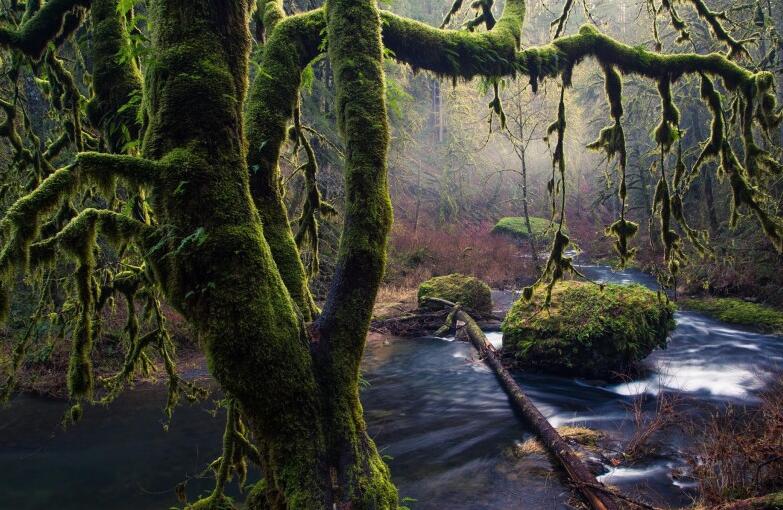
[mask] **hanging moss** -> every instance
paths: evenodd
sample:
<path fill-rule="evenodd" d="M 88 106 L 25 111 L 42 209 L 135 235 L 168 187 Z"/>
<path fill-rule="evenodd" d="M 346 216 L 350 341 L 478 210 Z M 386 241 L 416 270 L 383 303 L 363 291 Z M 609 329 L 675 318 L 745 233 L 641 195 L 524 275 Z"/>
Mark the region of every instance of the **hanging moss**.
<path fill-rule="evenodd" d="M 658 145 L 662 147 L 664 151 L 668 152 L 671 147 L 680 136 L 679 129 L 680 113 L 677 107 L 673 103 L 671 91 L 671 81 L 668 75 L 658 80 L 658 91 L 661 101 L 661 121 L 654 131 L 654 138 Z"/>
<path fill-rule="evenodd" d="M 708 109 L 712 115 L 712 119 L 710 131 L 710 137 L 703 145 L 702 151 L 693 166 L 692 173 L 697 172 L 701 165 L 706 162 L 719 156 L 723 142 L 725 125 L 721 98 L 719 93 L 715 89 L 712 80 L 703 74 L 701 78 L 700 94 Z"/>
<path fill-rule="evenodd" d="M 606 234 L 615 239 L 614 248 L 619 258 L 620 267 L 625 267 L 633 258 L 636 252 L 636 248 L 631 248 L 629 244 L 638 231 L 638 224 L 627 220 L 625 216 L 627 196 L 627 178 L 626 174 L 627 158 L 625 136 L 621 121 L 623 115 L 622 94 L 622 82 L 620 74 L 612 66 L 603 65 L 605 77 L 605 89 L 610 108 L 610 116 L 614 121 L 614 125 L 602 129 L 597 140 L 587 146 L 590 150 L 603 150 L 609 160 L 617 157 L 620 176 L 618 191 L 618 196 L 621 202 L 621 209 L 620 218 L 606 229 Z"/>
<path fill-rule="evenodd" d="M 79 27 L 79 19 L 84 9 L 90 5 L 90 0 L 47 0 L 39 10 L 30 16 L 26 16 L 24 22 L 18 30 L 7 28 L 0 28 L 0 45 L 17 49 L 32 57 L 37 59 L 41 57 L 49 43 L 53 41 L 63 41 Z M 37 4 L 34 2 L 28 2 L 28 6 Z"/>
<path fill-rule="evenodd" d="M 641 286 L 599 285 L 569 281 L 559 283 L 553 288 L 551 306 L 542 311 L 543 298 L 535 299 L 531 302 L 521 299 L 515 303 L 503 322 L 503 349 L 519 367 L 546 372 L 589 377 L 610 378 L 633 366 L 657 348 L 665 347 L 668 334 L 674 326 L 673 316 L 674 306 L 659 295 Z"/>

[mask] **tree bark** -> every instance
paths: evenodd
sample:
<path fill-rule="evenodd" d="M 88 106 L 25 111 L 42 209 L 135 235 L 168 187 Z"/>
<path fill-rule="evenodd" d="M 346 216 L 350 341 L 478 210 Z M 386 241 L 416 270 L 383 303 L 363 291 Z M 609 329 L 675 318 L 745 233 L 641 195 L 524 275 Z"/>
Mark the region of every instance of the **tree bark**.
<path fill-rule="evenodd" d="M 391 221 L 385 162 L 388 139 L 384 94 L 379 14 L 373 0 L 331 2 L 326 13 L 330 50 L 338 93 L 338 112 L 346 146 L 346 218 L 335 278 L 322 316 L 306 329 L 298 313 L 307 303 L 280 271 L 266 230 L 276 228 L 286 236 L 277 216 L 257 214 L 251 194 L 243 128 L 243 112 L 249 52 L 249 0 L 227 3 L 217 0 L 153 0 L 148 8 L 155 61 L 145 80 L 148 124 L 145 128 L 144 156 L 161 163 L 163 170 L 151 197 L 165 231 L 162 242 L 167 246 L 152 263 L 169 299 L 196 328 L 202 340 L 210 370 L 224 390 L 237 400 L 261 450 L 263 479 L 249 502 L 252 508 L 320 509 L 325 508 L 381 509 L 397 507 L 398 497 L 387 468 L 367 432 L 358 393 L 359 367 L 374 299 L 384 269 L 386 240 Z M 272 172 L 261 174 L 270 191 L 270 209 L 281 203 Z M 263 109 L 251 110 L 278 130 L 286 121 Z M 266 45 L 267 56 L 282 60 L 298 56 L 278 54 L 275 31 Z M 199 505 L 209 509 L 225 502 L 217 491 Z M 275 93 L 273 86 L 262 93 L 261 106 Z"/>
<path fill-rule="evenodd" d="M 163 233 L 160 248 L 150 260 L 168 298 L 194 326 L 203 343 L 210 371 L 225 390 L 237 399 L 262 453 L 265 491 L 272 508 L 324 509 L 331 486 L 322 458 L 325 443 L 318 394 L 309 349 L 294 304 L 276 266 L 250 195 L 242 118 L 249 60 L 249 0 L 226 2 L 219 0 L 154 0 L 149 3 L 149 16 L 155 65 L 148 67 L 145 82 L 145 105 L 147 112 L 143 149 L 145 157 L 159 162 L 163 169 L 152 189 L 152 199 Z M 206 508 L 223 503 L 214 500 L 203 503 Z"/>

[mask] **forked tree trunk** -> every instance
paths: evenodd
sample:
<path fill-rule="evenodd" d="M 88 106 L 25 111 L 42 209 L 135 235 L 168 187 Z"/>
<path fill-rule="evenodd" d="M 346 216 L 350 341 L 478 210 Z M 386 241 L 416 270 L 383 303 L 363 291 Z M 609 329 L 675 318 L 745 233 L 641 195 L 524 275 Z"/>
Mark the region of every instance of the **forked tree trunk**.
<path fill-rule="evenodd" d="M 250 193 L 242 117 L 248 74 L 250 0 L 153 0 L 148 4 L 154 61 L 148 68 L 145 83 L 146 122 L 143 149 L 145 157 L 163 163 L 163 169 L 151 197 L 165 234 L 153 256 L 153 266 L 169 300 L 184 314 L 200 334 L 210 370 L 224 390 L 237 399 L 254 435 L 262 456 L 264 481 L 255 489 L 250 505 L 257 508 L 319 509 L 326 508 L 389 508 L 397 506 L 397 496 L 386 467 L 366 433 L 356 385 L 361 348 L 355 342 L 364 341 L 365 305 L 356 302 L 374 294 L 384 262 L 375 253 L 385 242 L 386 230 L 380 229 L 372 243 L 358 243 L 373 250 L 365 259 L 363 283 L 343 274 L 344 288 L 336 288 L 338 305 L 324 313 L 311 342 L 275 262 Z M 385 144 L 372 146 L 374 158 L 347 161 L 348 167 L 359 169 L 347 189 L 385 186 Z M 377 219 L 389 224 L 388 195 L 378 195 Z M 338 82 L 348 83 L 357 76 L 355 70 L 337 66 Z M 361 35 L 379 35 L 377 11 Z M 356 130 L 349 108 L 343 104 L 345 132 Z M 343 255 L 359 257 L 367 255 L 348 244 L 343 247 Z M 330 47 L 340 48 L 340 32 L 330 32 Z M 371 39 L 376 46 L 373 58 L 380 63 L 380 36 Z M 355 222 L 348 227 L 347 234 L 360 235 Z M 376 91 L 382 84 L 380 78 L 366 85 Z M 370 110 L 366 113 L 382 120 L 385 112 Z M 367 216 L 370 204 L 351 213 Z M 222 501 L 204 501 L 200 506 L 215 507 Z M 356 305 L 356 314 L 346 313 L 345 305 Z M 357 58 L 361 58 L 363 47 L 353 48 Z M 385 135 L 385 122 L 379 131 L 382 142 Z M 359 149 L 348 154 L 365 156 Z"/>

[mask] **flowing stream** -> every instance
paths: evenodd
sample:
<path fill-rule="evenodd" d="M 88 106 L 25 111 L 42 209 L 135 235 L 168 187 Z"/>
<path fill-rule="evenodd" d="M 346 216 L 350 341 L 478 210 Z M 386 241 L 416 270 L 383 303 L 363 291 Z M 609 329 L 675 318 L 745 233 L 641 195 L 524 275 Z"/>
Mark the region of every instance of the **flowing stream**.
<path fill-rule="evenodd" d="M 470 344 L 432 337 L 415 339 L 373 338 L 368 344 L 363 367 L 364 386 L 362 396 L 370 432 L 389 463 L 401 495 L 411 509 L 566 509 L 570 493 L 544 456 L 515 457 L 512 448 L 530 437 L 521 419 L 512 410 L 493 373 L 478 360 Z M 201 475 L 208 463 L 218 456 L 223 420 L 212 416 L 213 402 L 182 406 L 176 411 L 168 433 L 163 430 L 164 387 L 141 385 L 109 406 L 87 408 L 82 422 L 63 431 L 61 420 L 67 406 L 62 402 L 27 396 L 16 397 L 0 416 L 0 509 L 165 509 L 177 504 L 173 488 L 185 479 L 190 500 L 211 489 L 211 478 Z M 676 396 L 686 418 L 699 418 L 724 405 L 753 405 L 773 372 L 783 367 L 783 338 L 753 333 L 689 312 L 677 312 L 677 325 L 668 348 L 652 354 L 645 362 L 649 370 L 636 380 L 617 384 L 517 373 L 517 379 L 553 425 L 584 425 L 601 430 L 619 444 L 635 429 L 628 410 L 641 394 L 646 395 L 644 410 L 654 411 L 659 395 Z M 645 495 L 659 505 L 681 508 L 690 504 L 694 488 L 688 480 L 684 449 L 689 442 L 687 427 L 670 432 L 655 458 L 632 466 L 606 466 L 600 479 L 630 494 Z M 653 278 L 636 271 L 614 272 L 606 266 L 580 266 L 594 280 L 655 285 Z M 514 296 L 509 293 L 495 293 L 496 308 L 507 309 Z M 489 332 L 490 340 L 499 345 L 502 335 Z"/>

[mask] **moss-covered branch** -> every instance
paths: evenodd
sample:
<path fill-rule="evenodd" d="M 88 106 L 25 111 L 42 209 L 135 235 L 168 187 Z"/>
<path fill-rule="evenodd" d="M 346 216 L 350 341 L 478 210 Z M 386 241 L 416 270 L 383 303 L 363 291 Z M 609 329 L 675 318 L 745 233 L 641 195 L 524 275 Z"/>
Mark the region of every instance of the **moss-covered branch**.
<path fill-rule="evenodd" d="M 274 30 L 268 34 L 259 70 L 251 86 L 245 123 L 248 141 L 248 162 L 252 195 L 264 226 L 264 234 L 288 290 L 306 320 L 310 320 L 316 309 L 307 285 L 308 279 L 294 239 L 280 186 L 280 175 L 278 161 L 298 99 L 302 69 L 319 54 L 325 22 L 322 9 L 315 12 L 276 20 Z M 276 2 L 268 2 L 267 11 L 276 12 Z"/>
<path fill-rule="evenodd" d="M 39 59 L 43 54 L 49 43 L 64 40 L 78 28 L 84 9 L 90 5 L 91 0 L 48 0 L 43 6 L 28 19 L 24 19 L 20 27 L 16 29 L 5 27 L 0 28 L 0 45 L 18 50 L 33 58 Z"/>
<path fill-rule="evenodd" d="M 519 53 L 517 60 L 519 71 L 541 79 L 555 76 L 568 68 L 572 67 L 588 57 L 594 57 L 602 63 L 615 66 L 624 73 L 638 75 L 653 79 L 659 79 L 668 76 L 675 80 L 685 74 L 701 73 L 717 76 L 723 79 L 729 89 L 733 90 L 740 86 L 753 83 L 768 73 L 755 73 L 733 62 L 724 56 L 716 53 L 702 55 L 693 53 L 667 54 L 648 51 L 641 47 L 633 47 L 620 42 L 600 32 L 592 25 L 583 25 L 576 35 L 563 37 L 545 46 L 528 48 Z"/>
<path fill-rule="evenodd" d="M 395 58 L 417 69 L 426 69 L 440 75 L 468 79 L 478 76 L 492 77 L 516 74 L 516 53 L 518 49 L 525 12 L 525 2 L 520 0 L 507 1 L 503 13 L 490 32 L 459 31 L 438 29 L 420 22 L 398 16 L 388 12 L 382 12 L 384 45 L 391 50 Z"/>
<path fill-rule="evenodd" d="M 91 123 L 98 129 L 102 131 L 108 150 L 114 153 L 119 153 L 127 143 L 138 138 L 140 133 L 139 112 L 141 93 L 141 76 L 134 59 L 130 58 L 125 23 L 117 9 L 117 0 L 92 0 L 91 15 L 93 36 L 92 57 L 93 67 L 92 71 L 94 96 L 88 104 L 87 110 Z"/>
<path fill-rule="evenodd" d="M 33 192 L 21 198 L 9 208 L 0 224 L 5 234 L 4 246 L 0 252 L 0 273 L 6 284 L 16 271 L 27 267 L 30 244 L 38 237 L 43 220 L 54 212 L 64 200 L 70 197 L 85 185 L 95 183 L 105 191 L 112 192 L 115 181 L 119 178 L 134 186 L 147 184 L 153 181 L 159 169 L 159 164 L 138 158 L 97 153 L 83 153 L 78 156 L 75 164 L 58 170 L 45 179 Z"/>

